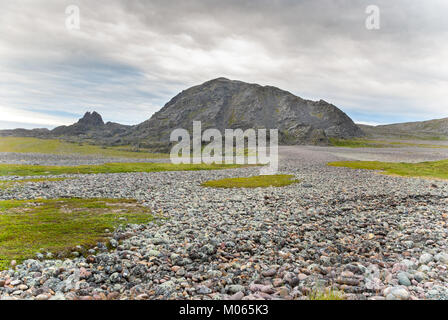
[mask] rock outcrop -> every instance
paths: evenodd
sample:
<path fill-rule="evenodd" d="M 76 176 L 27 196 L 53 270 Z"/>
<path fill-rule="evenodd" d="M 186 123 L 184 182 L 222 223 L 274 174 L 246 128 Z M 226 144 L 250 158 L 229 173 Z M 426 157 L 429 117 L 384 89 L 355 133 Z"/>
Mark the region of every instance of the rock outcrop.
<path fill-rule="evenodd" d="M 88 112 L 75 124 L 68 126 L 61 126 L 49 131 L 23 130 L 25 129 L 0 131 L 0 135 L 42 136 L 62 138 L 73 141 L 88 140 L 93 143 L 113 145 L 119 145 L 129 144 L 137 146 L 150 148 L 156 151 L 168 151 L 171 145 L 169 140 L 171 132 L 175 129 L 180 128 L 191 130 L 193 121 L 201 121 L 203 130 L 210 128 L 219 129 L 223 134 L 225 129 L 279 129 L 279 143 L 285 145 L 310 144 L 324 145 L 328 144 L 330 138 L 351 138 L 360 137 L 364 135 L 361 129 L 343 112 L 335 106 L 322 100 L 318 101 L 305 100 L 288 92 L 272 86 L 263 86 L 222 78 L 218 78 L 193 87 L 183 91 L 170 100 L 162 109 L 154 114 L 150 119 L 135 126 L 127 126 L 112 122 L 105 123 L 100 115 L 96 112 Z"/>
<path fill-rule="evenodd" d="M 102 118 L 100 114 L 95 111 L 91 113 L 86 111 L 85 115 L 74 124 L 69 126 L 61 126 L 57 127 L 51 131 L 53 135 L 66 136 L 85 134 L 89 131 L 96 131 L 102 129 L 105 125 Z"/>
<path fill-rule="evenodd" d="M 279 143 L 288 145 L 303 144 L 328 144 L 328 139 L 332 137 L 339 138 L 351 138 L 363 136 L 363 133 L 346 114 L 335 106 L 322 100 L 316 102 L 300 98 L 289 92 L 270 86 L 264 86 L 219 78 L 188 89 L 177 95 L 148 120 L 133 128 L 124 139 L 130 142 L 138 141 L 148 147 L 162 148 L 168 144 L 171 131 L 177 128 L 192 129 L 192 121 L 201 121 L 203 130 L 210 128 L 217 128 L 223 133 L 226 128 L 233 129 L 240 128 L 244 130 L 250 128 L 257 129 L 262 128 L 279 130 Z"/>

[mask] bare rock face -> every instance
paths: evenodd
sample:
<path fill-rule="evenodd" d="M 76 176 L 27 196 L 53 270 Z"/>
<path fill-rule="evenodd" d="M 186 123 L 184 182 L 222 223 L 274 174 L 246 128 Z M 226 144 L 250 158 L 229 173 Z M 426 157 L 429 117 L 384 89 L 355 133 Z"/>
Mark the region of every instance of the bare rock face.
<path fill-rule="evenodd" d="M 161 147 L 168 145 L 171 131 L 177 128 L 191 130 L 193 121 L 201 121 L 203 130 L 210 128 L 217 128 L 223 133 L 225 128 L 232 129 L 239 128 L 245 130 L 250 128 L 257 129 L 263 128 L 279 130 L 279 143 L 288 145 L 303 144 L 328 144 L 328 138 L 350 138 L 363 136 L 363 133 L 346 114 L 335 106 L 322 100 L 316 102 L 303 99 L 283 90 L 270 86 L 263 86 L 219 78 L 188 89 L 177 95 L 148 120 L 135 127 L 128 136 L 124 138 L 130 142 L 139 141 L 149 147 Z"/>
<path fill-rule="evenodd" d="M 87 111 L 83 117 L 84 118 L 79 119 L 78 123 L 77 124 L 81 126 L 90 127 L 94 127 L 103 126 L 104 124 L 103 120 L 100 114 L 95 111 L 91 112 L 93 113 L 88 112 Z"/>
<path fill-rule="evenodd" d="M 67 140 L 76 142 L 87 139 L 97 144 L 108 145 L 116 144 L 117 140 L 119 142 L 119 136 L 127 133 L 131 126 L 123 125 L 111 122 L 104 123 L 103 119 L 99 113 L 94 111 L 91 113 L 86 111 L 85 115 L 74 124 L 69 126 L 61 126 L 54 129 L 50 132 L 52 137 L 61 137 Z"/>
<path fill-rule="evenodd" d="M 102 119 L 101 115 L 94 111 L 91 113 L 86 111 L 85 115 L 74 124 L 69 126 L 60 126 L 52 130 L 52 135 L 77 135 L 84 134 L 91 130 L 96 130 L 101 129 L 104 125 L 103 119 Z"/>

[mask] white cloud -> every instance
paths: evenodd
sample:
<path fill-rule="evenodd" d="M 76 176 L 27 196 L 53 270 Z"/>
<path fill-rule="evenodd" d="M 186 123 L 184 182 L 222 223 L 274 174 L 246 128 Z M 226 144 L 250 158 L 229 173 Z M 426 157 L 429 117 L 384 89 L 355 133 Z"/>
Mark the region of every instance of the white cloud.
<path fill-rule="evenodd" d="M 383 124 L 384 123 L 372 122 L 360 121 L 355 123 L 360 124 L 366 125 L 375 126 Z"/>
<path fill-rule="evenodd" d="M 71 118 L 54 116 L 49 115 L 35 112 L 0 106 L 1 122 L 6 122 L 26 124 L 28 128 L 31 125 L 37 127 L 54 127 L 62 125 L 66 125 L 71 124 L 72 120 Z"/>

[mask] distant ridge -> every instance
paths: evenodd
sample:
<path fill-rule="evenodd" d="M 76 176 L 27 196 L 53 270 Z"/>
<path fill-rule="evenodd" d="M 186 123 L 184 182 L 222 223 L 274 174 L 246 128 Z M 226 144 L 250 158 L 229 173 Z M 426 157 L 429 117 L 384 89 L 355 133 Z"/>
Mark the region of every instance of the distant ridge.
<path fill-rule="evenodd" d="M 448 118 L 441 118 L 432 120 L 400 123 L 385 125 L 372 126 L 357 124 L 367 135 L 374 137 L 385 137 L 419 139 L 448 139 Z"/>

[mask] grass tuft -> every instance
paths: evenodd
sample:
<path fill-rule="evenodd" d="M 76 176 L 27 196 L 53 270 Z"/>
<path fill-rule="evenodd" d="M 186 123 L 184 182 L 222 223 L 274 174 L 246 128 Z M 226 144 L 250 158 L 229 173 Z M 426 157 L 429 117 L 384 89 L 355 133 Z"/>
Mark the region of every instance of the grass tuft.
<path fill-rule="evenodd" d="M 329 140 L 331 145 L 334 146 L 338 147 L 355 148 L 382 148 L 390 146 L 386 144 L 378 141 L 369 140 L 365 139 L 344 139 L 330 138 Z"/>
<path fill-rule="evenodd" d="M 46 182 L 61 181 L 66 180 L 72 178 L 34 178 L 30 179 L 10 180 L 0 180 L 0 190 L 6 190 L 18 185 L 22 185 L 26 183 Z"/>
<path fill-rule="evenodd" d="M 0 152 L 33 153 L 56 154 L 68 154 L 95 155 L 105 157 L 141 158 L 169 158 L 169 154 L 155 153 L 151 153 L 143 151 L 131 151 L 132 147 L 130 146 L 103 146 L 80 143 L 75 143 L 63 141 L 56 139 L 43 139 L 27 137 L 0 137 Z"/>
<path fill-rule="evenodd" d="M 205 187 L 222 188 L 254 188 L 263 187 L 261 188 L 270 187 L 280 187 L 290 185 L 299 181 L 295 180 L 293 175 L 259 175 L 261 176 L 256 176 L 240 178 L 229 178 L 218 180 L 208 181 L 201 184 Z"/>
<path fill-rule="evenodd" d="M 410 147 L 433 148 L 448 148 L 448 146 L 444 145 L 437 145 L 421 143 L 416 143 L 404 142 L 388 140 L 381 140 L 359 139 L 344 139 L 330 138 L 330 144 L 337 147 L 356 148 L 389 148 Z"/>
<path fill-rule="evenodd" d="M 0 176 L 40 176 L 51 175 L 74 174 L 87 174 L 110 173 L 139 172 L 150 172 L 173 171 L 212 170 L 228 169 L 241 167 L 244 165 L 230 164 L 182 164 L 160 163 L 105 163 L 107 164 L 95 165 L 67 166 L 52 166 L 30 165 L 6 164 L 0 164 Z"/>
<path fill-rule="evenodd" d="M 345 300 L 345 298 L 343 292 L 337 290 L 331 289 L 327 289 L 323 290 L 319 289 L 319 290 L 316 289 L 311 292 L 308 296 L 309 300 Z"/>
<path fill-rule="evenodd" d="M 12 260 L 21 261 L 32 258 L 42 249 L 46 252 L 51 252 L 62 257 L 70 256 L 71 249 L 79 245 L 87 248 L 95 246 L 99 241 L 103 241 L 111 235 L 106 233 L 106 229 L 112 230 L 121 224 L 134 223 L 141 224 L 151 222 L 154 218 L 148 208 L 138 204 L 136 200 L 110 199 L 73 199 L 37 200 L 14 200 L 0 201 L 0 270 L 8 268 Z"/>
<path fill-rule="evenodd" d="M 346 161 L 332 162 L 328 163 L 329 166 L 340 167 L 345 167 L 355 169 L 380 170 L 385 174 L 409 177 L 421 177 L 443 179 L 448 179 L 448 160 L 442 160 L 440 161 L 435 161 L 415 163 L 396 163 L 372 161 Z"/>

